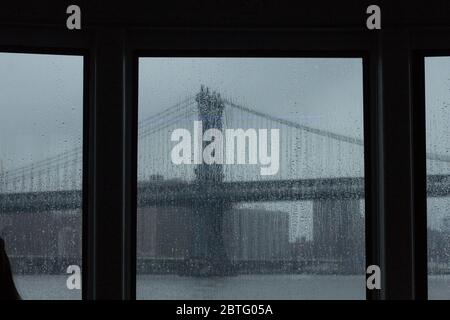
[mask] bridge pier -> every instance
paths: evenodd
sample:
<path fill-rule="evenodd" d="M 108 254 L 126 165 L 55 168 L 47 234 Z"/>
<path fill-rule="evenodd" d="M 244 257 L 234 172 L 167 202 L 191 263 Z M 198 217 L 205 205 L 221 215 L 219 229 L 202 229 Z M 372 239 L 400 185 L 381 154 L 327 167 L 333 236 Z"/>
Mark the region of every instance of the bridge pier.
<path fill-rule="evenodd" d="M 194 235 L 189 257 L 186 262 L 185 267 L 184 274 L 192 276 L 225 276 L 234 274 L 234 267 L 230 260 L 226 251 L 223 235 L 223 218 L 226 204 L 219 201 L 212 201 L 207 203 L 196 205 L 194 209 Z"/>
<path fill-rule="evenodd" d="M 230 275 L 234 273 L 234 268 L 226 252 L 222 230 L 224 213 L 230 205 L 221 199 L 209 199 L 206 201 L 196 201 L 193 203 L 194 219 L 194 235 L 189 257 L 187 260 L 184 272 L 188 275 L 199 276 L 219 276 Z M 199 118 L 202 122 L 202 128 L 203 132 L 209 129 L 214 129 L 223 130 L 222 117 L 224 104 L 219 94 L 210 91 L 202 86 L 201 90 L 196 97 L 199 113 Z M 224 177 L 222 164 L 208 164 L 202 163 L 196 167 L 195 172 L 196 178 L 195 182 L 196 190 L 199 194 L 205 194 L 210 187 L 219 184 L 223 182 Z M 207 143 L 203 141 L 200 152 L 205 148 Z"/>

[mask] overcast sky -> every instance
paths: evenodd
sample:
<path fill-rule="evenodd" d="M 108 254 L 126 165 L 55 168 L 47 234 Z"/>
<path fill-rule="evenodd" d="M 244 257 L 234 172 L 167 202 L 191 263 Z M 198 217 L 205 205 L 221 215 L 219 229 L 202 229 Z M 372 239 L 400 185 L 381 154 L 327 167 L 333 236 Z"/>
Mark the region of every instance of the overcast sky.
<path fill-rule="evenodd" d="M 141 58 L 140 62 L 139 85 L 139 116 L 141 120 L 178 102 L 185 97 L 197 93 L 203 84 L 244 105 L 260 111 L 314 127 L 361 138 L 363 130 L 362 121 L 362 60 L 353 58 L 321 59 L 270 58 L 227 59 L 217 58 L 198 59 L 192 58 Z M 0 157 L 6 170 L 36 161 L 81 145 L 82 121 L 83 62 L 81 57 L 68 56 L 0 53 Z M 450 58 L 433 58 L 426 62 L 427 108 L 427 146 L 430 151 L 448 153 L 450 149 L 449 129 L 450 75 Z"/>
<path fill-rule="evenodd" d="M 75 146 L 81 144 L 82 131 L 83 61 L 82 57 L 74 56 L 45 55 L 0 53 L 0 157 L 6 170 L 27 164 L 71 149 Z"/>
<path fill-rule="evenodd" d="M 140 88 L 139 93 L 140 119 L 179 101 L 184 97 L 197 93 L 203 84 L 240 103 L 253 109 L 286 119 L 328 130 L 362 138 L 362 59 L 249 58 L 178 58 L 174 59 L 160 58 L 140 58 L 140 67 L 139 82 Z"/>

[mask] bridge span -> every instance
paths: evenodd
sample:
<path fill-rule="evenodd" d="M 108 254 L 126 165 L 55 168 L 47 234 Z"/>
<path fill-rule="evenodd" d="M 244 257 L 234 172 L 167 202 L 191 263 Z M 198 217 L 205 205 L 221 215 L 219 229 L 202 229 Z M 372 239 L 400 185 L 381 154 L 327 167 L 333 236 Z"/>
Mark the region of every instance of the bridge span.
<path fill-rule="evenodd" d="M 138 188 L 138 207 L 161 206 L 189 206 L 197 202 L 215 201 L 229 203 L 252 202 L 291 201 L 308 201 L 324 199 L 364 199 L 364 178 L 343 177 L 345 178 L 326 178 L 295 180 L 279 180 L 226 182 L 214 183 L 207 186 L 175 180 L 152 182 L 140 182 Z M 25 212 L 41 212 L 59 210 L 70 210 L 79 209 L 82 197 L 81 190 L 69 190 L 67 191 L 50 191 L 0 194 L 0 213 L 5 214 L 11 214 Z M 445 197 L 450 196 L 450 175 L 433 175 L 427 177 L 427 197 Z"/>

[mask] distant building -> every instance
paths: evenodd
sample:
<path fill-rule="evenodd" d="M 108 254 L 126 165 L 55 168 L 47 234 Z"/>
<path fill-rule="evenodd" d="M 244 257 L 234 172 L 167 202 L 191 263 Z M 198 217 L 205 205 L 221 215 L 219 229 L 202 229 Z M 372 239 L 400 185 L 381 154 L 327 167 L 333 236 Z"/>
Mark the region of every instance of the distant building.
<path fill-rule="evenodd" d="M 283 260 L 290 259 L 289 232 L 289 213 L 280 211 L 272 211 L 261 209 L 232 209 L 224 216 L 224 238 L 228 253 L 230 259 L 234 261 L 243 260 Z"/>
<path fill-rule="evenodd" d="M 64 270 L 68 263 L 80 263 L 82 252 L 82 216 L 80 210 L 74 211 L 60 211 L 25 213 L 6 215 L 0 215 L 0 235 L 5 239 L 9 255 L 25 264 L 32 259 L 43 259 L 49 263 L 61 262 L 57 270 Z M 289 214 L 285 212 L 260 209 L 229 209 L 223 216 L 223 239 L 228 258 L 233 261 L 259 261 L 264 260 L 269 261 L 290 259 L 292 249 L 289 244 Z M 162 259 L 167 260 L 188 258 L 194 244 L 196 217 L 192 209 L 186 207 L 156 206 L 137 209 L 137 257 L 141 259 Z"/>
<path fill-rule="evenodd" d="M 24 213 L 0 215 L 0 235 L 4 238 L 9 255 L 13 257 L 25 257 L 48 258 L 54 257 L 79 259 L 81 255 L 81 211 L 73 210 L 75 211 L 57 211 L 34 213 Z"/>
<path fill-rule="evenodd" d="M 284 260 L 289 258 L 289 215 L 285 212 L 256 209 L 232 209 L 225 214 L 223 220 L 223 237 L 228 258 L 234 261 L 239 260 Z M 140 258 L 183 258 L 188 257 L 194 241 L 194 232 L 195 216 L 190 208 L 174 207 L 151 207 L 138 209 L 137 253 Z"/>
<path fill-rule="evenodd" d="M 314 258 L 317 260 L 333 262 L 338 266 L 338 272 L 349 273 L 358 273 L 364 270 L 364 220 L 361 214 L 359 200 L 344 200 L 324 199 L 313 202 L 313 246 Z"/>
<path fill-rule="evenodd" d="M 442 231 L 446 233 L 450 233 L 450 216 L 447 216 L 442 219 Z"/>
<path fill-rule="evenodd" d="M 141 258 L 184 258 L 188 256 L 189 251 L 192 240 L 192 234 L 193 230 L 192 221 L 192 212 L 189 208 L 164 206 L 166 207 L 154 207 L 138 208 L 137 223 L 137 256 Z"/>

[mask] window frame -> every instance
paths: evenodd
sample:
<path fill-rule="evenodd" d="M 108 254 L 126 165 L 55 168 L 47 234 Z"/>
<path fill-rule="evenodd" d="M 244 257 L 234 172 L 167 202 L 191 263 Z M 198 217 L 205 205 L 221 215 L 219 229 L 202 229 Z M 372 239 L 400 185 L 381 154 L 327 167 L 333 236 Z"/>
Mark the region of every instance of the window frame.
<path fill-rule="evenodd" d="M 244 56 L 253 53 L 277 55 L 293 52 L 302 56 L 334 56 L 348 52 L 358 52 L 363 56 L 366 219 L 366 265 L 379 264 L 382 272 L 382 290 L 366 291 L 366 299 L 427 299 L 425 151 L 424 56 L 450 54 L 450 32 L 447 27 L 437 28 L 394 26 L 386 26 L 379 32 L 356 28 L 286 28 L 282 29 L 266 28 L 251 29 L 245 28 L 137 28 L 113 25 L 108 27 L 96 25 L 79 32 L 43 25 L 38 28 L 27 25 L 1 27 L 0 32 L 0 52 L 60 54 L 84 55 L 83 158 L 83 286 L 82 299 L 135 299 L 136 268 L 137 116 L 137 58 L 140 53 L 167 54 L 237 55 Z M 114 172 L 112 181 L 103 179 L 97 169 L 105 164 L 107 158 L 110 162 L 105 166 Z M 108 246 L 108 235 L 117 231 L 117 246 Z M 104 116 L 108 111 L 108 103 L 114 103 L 113 115 Z M 109 135 L 116 144 L 102 147 Z M 105 88 L 120 88 L 108 97 Z M 401 84 L 401 90 L 394 92 L 395 84 Z M 109 63 L 114 67 L 113 71 L 107 69 Z M 404 152 L 397 155 L 399 145 Z M 110 194 L 120 194 L 120 200 Z M 114 205 L 111 215 L 107 209 Z M 107 230 L 102 229 L 105 224 L 110 224 Z M 406 224 L 398 231 L 399 224 Z M 404 167 L 400 172 L 394 171 Z"/>
<path fill-rule="evenodd" d="M 90 223 L 89 220 L 93 217 L 90 213 L 88 199 L 90 194 L 89 183 L 89 172 L 92 172 L 89 159 L 91 152 L 89 148 L 90 117 L 90 95 L 92 92 L 89 79 L 90 64 L 88 40 L 82 35 L 76 35 L 69 37 L 64 33 L 58 30 L 48 29 L 45 28 L 38 31 L 26 28 L 0 28 L 0 53 L 35 54 L 56 55 L 77 56 L 83 58 L 83 85 L 82 128 L 82 181 L 81 208 L 82 230 L 81 236 L 82 266 L 82 284 L 81 299 L 85 299 L 88 285 L 88 280 L 91 276 L 88 264 L 92 259 L 89 256 L 90 252 L 89 248 L 92 234 L 89 230 Z"/>
<path fill-rule="evenodd" d="M 276 58 L 280 57 L 305 58 L 362 58 L 363 100 L 364 153 L 365 203 L 365 253 L 366 267 L 375 264 L 380 265 L 380 255 L 379 218 L 377 214 L 376 204 L 377 188 L 381 185 L 376 182 L 378 176 L 377 159 L 373 158 L 377 148 L 379 139 L 375 131 L 377 120 L 377 107 L 376 94 L 377 88 L 373 85 L 377 70 L 372 62 L 377 49 L 373 44 L 374 37 L 363 31 L 358 30 L 328 31 L 306 30 L 285 32 L 269 30 L 225 30 L 221 29 L 215 30 L 208 29 L 190 30 L 176 29 L 151 31 L 139 29 L 130 31 L 127 46 L 128 55 L 132 57 L 131 68 L 133 72 L 130 91 L 132 92 L 132 104 L 133 134 L 132 152 L 135 165 L 132 169 L 132 183 L 137 186 L 137 157 L 138 71 L 138 58 L 147 57 L 262 57 Z M 130 243 L 133 248 L 132 255 L 133 262 L 130 266 L 130 277 L 132 281 L 131 294 L 130 298 L 136 299 L 136 244 L 137 230 L 136 189 L 133 189 L 133 201 L 132 216 L 128 230 Z M 366 299 L 380 299 L 381 295 L 378 290 L 373 291 L 366 288 Z"/>
<path fill-rule="evenodd" d="M 414 157 L 415 161 L 414 170 L 416 193 L 414 200 L 415 209 L 414 216 L 416 223 L 416 227 L 414 231 L 414 236 L 416 256 L 416 267 L 420 272 L 416 281 L 416 285 L 419 289 L 421 299 L 428 299 L 428 265 L 427 210 L 427 186 L 426 133 L 425 64 L 425 58 L 429 57 L 450 56 L 450 28 L 429 28 L 427 29 L 416 29 L 411 32 L 412 79 L 413 105 L 412 103 L 413 125 L 412 139 L 415 141 Z"/>

